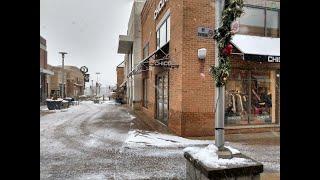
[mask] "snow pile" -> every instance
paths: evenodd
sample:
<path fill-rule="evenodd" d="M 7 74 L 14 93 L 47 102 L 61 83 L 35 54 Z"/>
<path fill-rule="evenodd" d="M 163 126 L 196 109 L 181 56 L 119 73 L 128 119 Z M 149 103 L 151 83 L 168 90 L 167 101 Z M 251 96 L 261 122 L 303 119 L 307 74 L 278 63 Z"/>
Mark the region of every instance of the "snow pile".
<path fill-rule="evenodd" d="M 206 145 L 214 143 L 214 141 L 204 140 L 193 140 L 184 138 L 177 136 L 165 134 L 158 133 L 156 132 L 150 132 L 133 130 L 128 132 L 128 136 L 125 142 L 128 145 L 132 147 L 132 146 L 139 147 L 151 146 L 162 147 L 184 147 L 192 145 Z"/>
<path fill-rule="evenodd" d="M 217 153 L 218 149 L 214 144 L 211 144 L 204 148 L 194 147 L 188 147 L 183 150 L 184 152 L 188 152 L 193 158 L 198 160 L 200 161 L 206 166 L 210 168 L 225 168 L 229 165 L 250 165 L 255 164 L 255 162 L 249 159 L 233 157 L 232 159 L 224 159 L 220 158 L 219 160 Z M 231 148 L 232 154 L 239 152 L 238 150 Z"/>
<path fill-rule="evenodd" d="M 63 99 L 59 98 L 56 100 L 50 99 L 46 99 L 46 101 L 63 101 Z"/>

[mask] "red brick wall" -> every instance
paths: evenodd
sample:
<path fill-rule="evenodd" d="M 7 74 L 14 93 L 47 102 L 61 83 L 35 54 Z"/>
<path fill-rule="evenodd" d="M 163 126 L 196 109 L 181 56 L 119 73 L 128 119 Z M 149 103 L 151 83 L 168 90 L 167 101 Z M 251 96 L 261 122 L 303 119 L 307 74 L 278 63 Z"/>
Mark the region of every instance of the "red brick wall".
<path fill-rule="evenodd" d="M 215 29 L 215 11 L 214 0 L 169 0 L 158 16 L 154 21 L 154 11 L 160 0 L 149 0 L 145 5 L 141 15 L 142 27 L 142 39 L 141 50 L 149 41 L 149 54 L 156 50 L 156 25 L 168 9 L 170 9 L 171 26 L 170 47 L 169 51 L 171 60 L 180 65 L 179 68 L 169 70 L 169 116 L 168 125 L 169 129 L 178 135 L 183 136 L 203 136 L 214 135 L 214 126 L 215 84 L 209 72 L 211 65 L 214 65 L 214 49 L 215 41 L 212 39 L 208 39 L 197 36 L 197 27 L 206 27 Z M 154 118 L 156 113 L 155 102 L 156 104 L 155 83 L 156 76 L 158 70 L 151 67 L 147 75 L 148 79 L 148 108 L 143 108 L 143 111 L 149 116 Z M 197 51 L 201 48 L 207 48 L 207 55 L 204 61 L 198 60 Z M 206 75 L 204 77 L 200 76 L 201 71 Z M 236 66 L 245 66 L 243 63 Z"/>
<path fill-rule="evenodd" d="M 47 51 L 43 49 L 40 47 L 40 67 L 43 68 L 47 69 Z M 46 46 L 46 40 L 40 36 L 40 45 L 45 46 Z"/>
<path fill-rule="evenodd" d="M 184 136 L 196 136 L 213 135 L 214 131 L 214 118 L 213 111 L 215 90 L 214 87 L 214 82 L 209 73 L 210 66 L 214 64 L 214 40 L 200 37 L 197 36 L 197 27 L 203 27 L 214 28 L 214 0 L 201 0 L 197 1 L 189 0 L 184 0 L 183 13 L 184 13 L 183 40 L 183 60 L 181 70 L 182 68 L 182 112 L 183 110 L 182 120 L 184 124 L 184 130 L 182 134 Z M 200 48 L 207 48 L 207 55 L 204 61 L 199 60 L 197 53 Z M 205 77 L 199 76 L 202 71 L 205 75 Z"/>
<path fill-rule="evenodd" d="M 40 67 L 43 68 L 47 69 L 47 51 L 44 50 L 40 48 Z"/>

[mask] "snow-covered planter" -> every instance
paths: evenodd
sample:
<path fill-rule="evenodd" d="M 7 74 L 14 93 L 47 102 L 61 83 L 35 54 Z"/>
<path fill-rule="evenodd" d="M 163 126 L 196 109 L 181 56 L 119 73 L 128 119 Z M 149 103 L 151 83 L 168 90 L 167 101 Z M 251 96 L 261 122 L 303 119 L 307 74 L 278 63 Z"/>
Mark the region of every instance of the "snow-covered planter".
<path fill-rule="evenodd" d="M 219 158 L 218 153 L 218 149 L 213 143 L 204 148 L 196 147 L 188 147 L 184 149 L 184 156 L 187 160 L 186 170 L 187 174 L 187 179 L 249 179 L 260 179 L 260 175 L 263 171 L 263 165 L 260 163 L 242 154 L 237 150 L 233 148 L 225 146 L 232 152 L 232 159 L 227 159 Z"/>
<path fill-rule="evenodd" d="M 62 103 L 62 108 L 69 108 L 70 102 L 66 100 L 63 100 Z"/>

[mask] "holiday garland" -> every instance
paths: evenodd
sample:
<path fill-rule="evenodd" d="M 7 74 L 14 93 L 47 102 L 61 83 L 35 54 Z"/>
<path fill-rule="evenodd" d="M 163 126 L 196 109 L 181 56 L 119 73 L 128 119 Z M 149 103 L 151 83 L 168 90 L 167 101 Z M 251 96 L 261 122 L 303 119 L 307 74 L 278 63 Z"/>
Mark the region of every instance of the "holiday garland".
<path fill-rule="evenodd" d="M 221 19 L 222 25 L 217 29 L 215 29 L 214 34 L 214 39 L 217 41 L 218 45 L 218 56 L 219 66 L 215 67 L 216 66 L 212 65 L 210 71 L 213 78 L 215 79 L 217 88 L 225 85 L 230 73 L 231 67 L 230 61 L 230 57 L 232 50 L 232 46 L 230 43 L 232 37 L 235 33 L 235 31 L 231 29 L 232 23 L 239 17 L 240 17 L 243 12 L 243 0 L 225 0 L 224 10 L 223 10 Z"/>

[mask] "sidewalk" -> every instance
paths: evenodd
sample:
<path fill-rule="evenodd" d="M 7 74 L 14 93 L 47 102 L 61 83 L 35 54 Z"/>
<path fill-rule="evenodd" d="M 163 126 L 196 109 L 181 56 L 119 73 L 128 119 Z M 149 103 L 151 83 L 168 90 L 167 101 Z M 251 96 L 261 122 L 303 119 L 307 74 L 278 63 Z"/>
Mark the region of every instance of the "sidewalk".
<path fill-rule="evenodd" d="M 225 140 L 226 144 L 234 146 L 244 153 L 260 161 L 264 164 L 264 173 L 261 174 L 261 180 L 280 180 L 280 174 L 279 170 L 280 164 L 280 132 L 263 132 L 261 133 L 253 133 L 231 134 L 225 134 Z M 137 117 L 133 120 L 134 124 L 133 128 L 138 129 L 150 131 L 156 131 L 162 133 L 167 133 L 172 134 L 167 127 L 156 120 L 152 118 L 146 116 L 141 112 L 143 111 L 135 110 L 136 111 L 128 110 Z M 186 137 L 190 139 L 207 140 L 215 140 L 214 136 L 210 136 L 206 137 Z M 271 169 L 270 167 L 276 167 Z"/>

